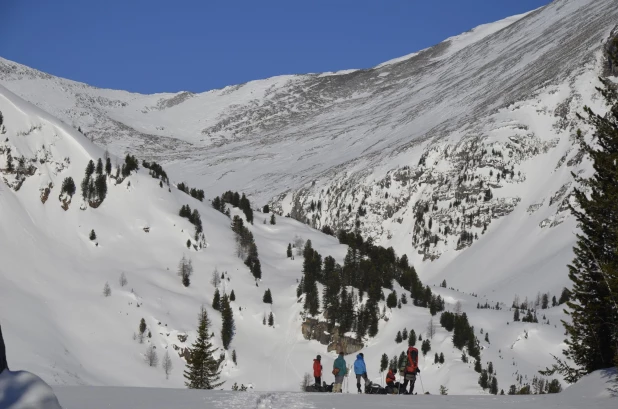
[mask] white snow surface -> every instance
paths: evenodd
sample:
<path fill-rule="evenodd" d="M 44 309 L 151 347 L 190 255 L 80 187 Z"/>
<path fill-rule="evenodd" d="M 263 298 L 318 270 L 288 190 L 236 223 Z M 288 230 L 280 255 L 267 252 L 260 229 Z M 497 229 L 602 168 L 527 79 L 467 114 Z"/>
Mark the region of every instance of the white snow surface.
<path fill-rule="evenodd" d="M 0 409 L 62 409 L 51 387 L 34 374 L 22 371 L 13 372 L 5 369 L 0 375 Z"/>
<path fill-rule="evenodd" d="M 413 408 L 426 409 L 442 408 L 475 409 L 548 409 L 615 408 L 617 400 L 615 372 L 599 371 L 590 375 L 560 394 L 529 396 L 453 396 L 417 395 L 413 396 L 329 394 L 313 393 L 273 393 L 201 391 L 189 390 L 100 387 L 57 387 L 55 390 L 65 409 L 123 409 L 130 401 L 130 407 L 136 409 L 162 409 L 170 407 L 188 409 L 208 407 L 214 409 L 344 409 Z"/>
<path fill-rule="evenodd" d="M 605 108 L 595 87 L 603 67 L 602 44 L 618 19 L 615 0 L 560 0 L 536 11 L 472 30 L 404 60 L 375 68 L 324 75 L 282 76 L 198 94 L 189 93 L 142 95 L 98 88 L 55 77 L 0 58 L 0 106 L 7 132 L 0 136 L 0 148 L 29 159 L 37 171 L 15 192 L 13 175 L 5 174 L 6 154 L 0 159 L 0 223 L 0 311 L 10 366 L 34 372 L 51 385 L 183 387 L 184 360 L 176 352 L 194 342 L 197 312 L 206 304 L 219 347 L 221 315 L 210 307 L 214 288 L 209 279 L 215 269 L 229 273 L 221 289 L 235 292 L 234 313 L 237 332 L 222 370 L 226 390 L 235 382 L 252 386 L 255 391 L 297 391 L 303 374 L 311 372 L 312 357 L 321 354 L 328 369 L 335 357 L 320 343 L 303 339 L 295 290 L 301 275 L 302 259 L 287 260 L 284 248 L 297 236 L 311 240 L 321 256 L 333 255 L 341 264 L 347 249 L 337 240 L 293 219 L 278 215 L 276 226 L 261 223 L 270 216 L 256 212 L 252 230 L 257 243 L 264 276 L 257 286 L 243 261 L 237 258 L 229 219 L 211 208 L 207 200 L 229 189 L 248 193 L 256 206 L 270 202 L 282 215 L 322 199 L 322 214 L 304 214 L 313 226 L 353 227 L 354 217 L 338 216 L 363 203 L 372 210 L 363 220 L 362 233 L 409 256 L 424 281 L 446 300 L 449 311 L 460 300 L 483 346 L 482 363 L 493 362 L 500 388 L 506 390 L 521 375 L 526 383 L 565 349 L 562 306 L 539 311 L 539 324 L 512 322 L 511 303 L 515 294 L 532 299 L 539 290 L 556 296 L 567 283 L 566 265 L 572 258 L 575 224 L 561 206 L 574 185 L 571 172 L 590 175 L 590 163 L 579 160 L 573 136 L 580 124 L 575 117 L 585 104 L 602 113 Z M 436 244 L 437 260 L 426 259 L 412 242 L 415 203 L 440 196 L 438 213 L 448 211 L 459 175 L 473 174 L 489 184 L 491 171 L 494 198 L 516 203 L 510 213 L 492 218 L 484 235 L 478 226 L 470 229 L 480 237 L 471 247 L 456 250 L 457 234 Z M 174 183 L 184 181 L 208 193 L 203 204 L 172 187 L 170 191 L 142 169 L 117 186 L 110 180 L 108 197 L 99 208 L 80 210 L 79 186 L 88 160 L 103 157 L 105 146 L 114 154 L 113 163 L 121 163 L 125 152 L 162 163 Z M 435 395 L 442 384 L 453 394 L 483 394 L 471 365 L 464 363 L 445 329 L 437 328 L 429 355 L 421 360 L 424 388 Z M 430 317 L 428 310 L 406 305 L 388 312 L 389 322 L 381 321 L 378 337 L 365 340 L 365 353 L 370 379 L 384 383 L 377 370 L 381 354 L 398 355 L 405 347 L 393 341 L 403 327 L 423 335 Z M 208 246 L 200 251 L 186 249 L 194 227 L 177 213 L 184 203 L 200 211 Z M 171 353 L 174 369 L 168 381 L 160 367 L 151 369 L 142 360 L 148 344 Z M 505 157 L 470 169 L 459 160 L 474 151 L 474 145 L 504 151 Z M 59 206 L 60 185 L 66 176 L 72 176 L 79 189 L 67 212 Z M 183 254 L 192 260 L 195 271 L 190 288 L 184 288 L 174 270 Z M 522 401 L 507 397 L 468 398 L 469 405 L 516 404 Z M 276 398 L 325 404 L 320 400 L 344 398 L 288 394 Z M 579 404 L 554 397 L 525 397 L 536 405 Z M 142 345 L 132 339 L 143 317 L 152 336 Z M 517 177 L 497 183 L 495 173 L 512 166 Z M 179 391 L 152 390 L 153 401 L 172 399 Z M 73 389 L 86 398 L 110 389 Z M 274 306 L 261 303 L 266 288 L 273 290 Z M 502 310 L 475 309 L 477 303 L 501 304 Z M 394 177 L 406 167 L 421 180 Z M 244 404 L 262 394 L 230 395 Z M 272 308 L 275 329 L 261 324 Z M 444 352 L 446 364 L 432 364 L 435 352 Z M 42 189 L 53 183 L 47 202 L 40 201 Z M 104 283 L 111 284 L 112 297 L 102 297 Z M 129 278 L 126 288 L 117 283 L 122 271 Z M 429 407 L 439 397 L 417 397 Z M 444 278 L 455 290 L 436 287 Z M 231 362 L 230 351 L 238 352 L 238 366 Z M 87 237 L 93 228 L 98 236 L 95 243 Z M 142 392 L 117 389 L 119 395 Z M 204 399 L 198 392 L 184 396 Z"/>

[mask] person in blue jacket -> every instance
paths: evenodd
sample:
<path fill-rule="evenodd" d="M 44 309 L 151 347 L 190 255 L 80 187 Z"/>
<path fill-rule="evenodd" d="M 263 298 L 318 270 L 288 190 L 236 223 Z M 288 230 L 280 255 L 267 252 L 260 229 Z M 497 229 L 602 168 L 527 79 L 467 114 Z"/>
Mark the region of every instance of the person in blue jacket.
<path fill-rule="evenodd" d="M 354 371 L 356 375 L 358 393 L 362 393 L 360 379 L 363 378 L 365 385 L 365 389 L 372 384 L 368 379 L 366 367 L 363 353 L 359 353 L 356 360 L 354 364 Z"/>

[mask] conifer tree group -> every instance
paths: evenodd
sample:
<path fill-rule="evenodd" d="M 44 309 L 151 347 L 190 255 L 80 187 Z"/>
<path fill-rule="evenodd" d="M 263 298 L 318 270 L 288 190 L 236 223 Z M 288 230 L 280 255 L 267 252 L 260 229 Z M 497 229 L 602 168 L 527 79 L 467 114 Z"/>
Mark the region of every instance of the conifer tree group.
<path fill-rule="evenodd" d="M 232 221 L 232 229 L 236 235 L 237 256 L 245 260 L 245 263 L 249 268 L 256 280 L 262 278 L 261 264 L 259 258 L 258 250 L 252 233 L 244 224 L 243 220 L 239 216 L 235 215 Z"/>

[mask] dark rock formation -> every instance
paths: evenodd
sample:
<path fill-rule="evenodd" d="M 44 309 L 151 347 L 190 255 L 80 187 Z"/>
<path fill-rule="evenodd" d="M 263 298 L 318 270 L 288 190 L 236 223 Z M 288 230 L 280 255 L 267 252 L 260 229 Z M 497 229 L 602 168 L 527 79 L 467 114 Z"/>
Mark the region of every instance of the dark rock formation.
<path fill-rule="evenodd" d="M 3 339 L 1 325 L 0 328 L 0 373 L 4 371 L 4 370 L 9 368 L 8 367 L 6 356 L 6 351 L 4 341 Z"/>

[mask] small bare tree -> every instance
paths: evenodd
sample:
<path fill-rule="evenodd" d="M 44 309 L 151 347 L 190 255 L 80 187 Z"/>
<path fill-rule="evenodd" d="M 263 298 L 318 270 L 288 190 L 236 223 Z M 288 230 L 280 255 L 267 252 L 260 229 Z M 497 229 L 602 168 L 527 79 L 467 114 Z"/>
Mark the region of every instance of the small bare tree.
<path fill-rule="evenodd" d="M 178 276 L 180 276 L 182 280 L 183 285 L 187 288 L 190 284 L 190 277 L 193 272 L 192 262 L 189 258 L 188 260 L 184 255 L 179 263 L 178 272 Z"/>
<path fill-rule="evenodd" d="M 296 253 L 299 256 L 303 254 L 303 253 L 305 242 L 300 236 L 296 235 L 293 242 Z"/>
<path fill-rule="evenodd" d="M 210 283 L 216 288 L 220 285 L 221 281 L 221 277 L 216 267 L 212 274 L 212 277 Z"/>
<path fill-rule="evenodd" d="M 169 351 L 166 350 L 166 351 L 163 358 L 162 366 L 166 375 L 166 379 L 169 379 L 169 375 L 170 375 L 173 368 L 173 366 L 170 355 L 169 356 Z"/>
<path fill-rule="evenodd" d="M 122 272 L 119 279 L 119 283 L 121 287 L 123 287 L 127 285 L 128 281 L 124 272 Z"/>
<path fill-rule="evenodd" d="M 137 339 L 140 344 L 143 344 L 144 343 L 144 339 L 145 337 L 144 333 L 139 332 L 137 335 Z"/>
<path fill-rule="evenodd" d="M 435 334 L 435 330 L 436 331 L 434 323 L 433 318 L 431 318 L 427 325 L 427 335 L 431 340 Z"/>
<path fill-rule="evenodd" d="M 306 392 L 307 387 L 311 385 L 314 380 L 310 373 L 305 373 L 302 380 L 300 384 L 301 390 L 302 392 Z"/>
<path fill-rule="evenodd" d="M 145 362 L 151 367 L 156 367 L 158 364 L 158 356 L 155 345 L 149 345 L 147 349 L 145 354 L 144 357 Z"/>
<path fill-rule="evenodd" d="M 454 308 L 454 311 L 456 315 L 460 315 L 462 311 L 462 306 L 461 301 L 457 301 Z"/>
<path fill-rule="evenodd" d="M 110 287 L 107 281 L 104 286 L 103 293 L 104 296 L 107 297 L 111 296 L 111 295 L 112 292 Z"/>

